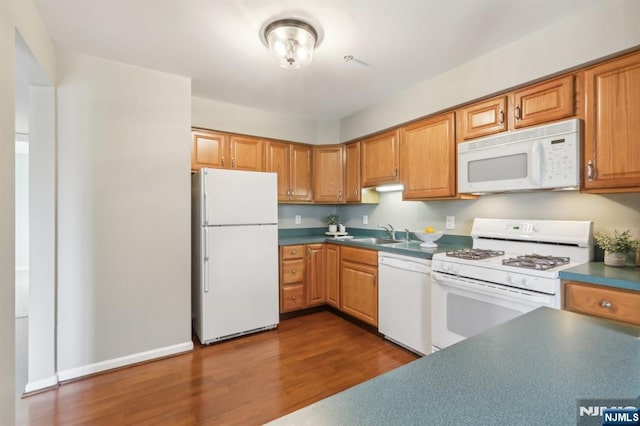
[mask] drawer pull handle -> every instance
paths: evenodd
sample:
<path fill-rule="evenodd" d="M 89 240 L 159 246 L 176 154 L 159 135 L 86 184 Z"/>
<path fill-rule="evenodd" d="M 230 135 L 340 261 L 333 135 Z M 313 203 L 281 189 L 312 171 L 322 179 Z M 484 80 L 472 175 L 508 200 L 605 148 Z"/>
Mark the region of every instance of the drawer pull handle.
<path fill-rule="evenodd" d="M 296 296 L 292 296 L 292 300 L 295 301 L 296 300 Z"/>
<path fill-rule="evenodd" d="M 610 309 L 612 305 L 611 304 L 611 303 L 605 300 L 603 300 L 600 304 L 601 307 L 606 309 Z"/>

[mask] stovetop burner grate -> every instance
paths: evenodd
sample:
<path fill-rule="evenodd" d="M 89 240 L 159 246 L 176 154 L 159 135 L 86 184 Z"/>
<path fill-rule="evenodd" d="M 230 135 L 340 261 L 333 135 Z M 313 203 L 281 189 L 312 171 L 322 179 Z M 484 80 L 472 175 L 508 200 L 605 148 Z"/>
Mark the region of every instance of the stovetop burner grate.
<path fill-rule="evenodd" d="M 503 265 L 519 267 L 538 270 L 547 270 L 559 266 L 567 264 L 571 261 L 569 257 L 562 257 L 546 256 L 534 254 L 530 255 L 524 255 L 513 258 L 503 259 L 502 262 Z"/>
<path fill-rule="evenodd" d="M 466 259 L 476 260 L 489 258 L 494 257 L 502 256 L 506 253 L 504 251 L 483 249 L 460 249 L 462 250 L 448 251 L 446 252 L 446 256 L 459 258 Z"/>

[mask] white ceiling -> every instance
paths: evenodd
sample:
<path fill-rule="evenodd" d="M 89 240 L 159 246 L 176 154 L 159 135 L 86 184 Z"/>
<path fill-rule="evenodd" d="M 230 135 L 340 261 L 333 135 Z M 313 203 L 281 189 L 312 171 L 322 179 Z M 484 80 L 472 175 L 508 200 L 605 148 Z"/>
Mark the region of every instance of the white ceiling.
<path fill-rule="evenodd" d="M 256 108 L 319 120 L 339 119 L 406 88 L 594 5 L 598 0 L 94 0 L 35 0 L 55 44 L 68 49 L 192 78 L 193 95 Z M 306 20 L 318 30 L 321 41 L 308 68 L 293 70 L 279 68 L 271 59 L 260 35 L 266 24 L 280 18 L 296 18 Z M 347 63 L 342 58 L 348 53 L 357 59 Z"/>

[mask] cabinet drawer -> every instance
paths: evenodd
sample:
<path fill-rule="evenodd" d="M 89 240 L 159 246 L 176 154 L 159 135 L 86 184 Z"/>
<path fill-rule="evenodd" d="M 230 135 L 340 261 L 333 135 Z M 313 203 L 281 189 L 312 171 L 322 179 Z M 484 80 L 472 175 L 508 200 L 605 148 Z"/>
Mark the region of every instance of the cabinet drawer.
<path fill-rule="evenodd" d="M 304 245 L 293 245 L 291 246 L 284 246 L 280 249 L 282 250 L 281 256 L 281 260 L 302 258 L 304 254 Z"/>
<path fill-rule="evenodd" d="M 565 309 L 572 311 L 615 320 L 636 325 L 640 325 L 640 293 L 621 289 L 613 289 L 567 281 L 565 284 Z"/>
<path fill-rule="evenodd" d="M 304 288 L 303 284 L 297 284 L 291 285 L 283 286 L 281 292 L 281 312 L 283 312 L 300 309 L 304 308 Z"/>
<path fill-rule="evenodd" d="M 362 249 L 343 246 L 341 249 L 341 259 L 359 263 L 367 264 L 368 265 L 377 266 L 378 262 L 378 255 L 377 251 L 373 250 Z"/>
<path fill-rule="evenodd" d="M 282 262 L 282 284 L 287 284 L 292 283 L 304 281 L 303 280 L 305 269 L 304 259 L 297 260 L 287 260 Z"/>

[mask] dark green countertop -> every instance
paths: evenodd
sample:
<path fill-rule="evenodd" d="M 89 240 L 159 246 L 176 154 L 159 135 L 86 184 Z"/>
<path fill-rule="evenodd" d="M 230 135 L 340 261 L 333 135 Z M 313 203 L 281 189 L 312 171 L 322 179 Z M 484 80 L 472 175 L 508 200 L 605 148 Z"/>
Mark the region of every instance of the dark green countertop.
<path fill-rule="evenodd" d="M 604 320 L 548 308 L 540 308 L 497 327 L 311 405 L 274 421 L 275 425 L 438 425 L 442 424 L 473 425 L 499 424 L 504 425 L 575 425 L 578 417 L 578 399 L 624 398 L 634 399 L 640 396 L 640 330 Z"/>
<path fill-rule="evenodd" d="M 573 280 L 600 285 L 631 290 L 640 291 L 640 267 L 629 266 L 619 267 L 606 266 L 603 262 L 591 262 L 566 269 L 560 272 L 561 279 Z"/>
<path fill-rule="evenodd" d="M 433 254 L 444 251 L 455 250 L 471 247 L 471 238 L 466 236 L 448 235 L 444 235 L 437 242 L 438 248 L 424 248 L 420 247 L 420 241 L 403 242 L 392 244 L 371 244 L 359 242 L 355 242 L 350 239 L 335 238 L 323 234 L 326 228 L 308 228 L 299 230 L 294 229 L 280 230 L 278 242 L 280 246 L 320 243 L 324 242 L 388 252 L 422 258 L 431 259 Z M 348 233 L 355 238 L 362 237 L 385 237 L 386 235 L 384 231 L 368 229 L 350 228 Z M 404 231 L 397 231 L 400 237 L 404 238 Z"/>

